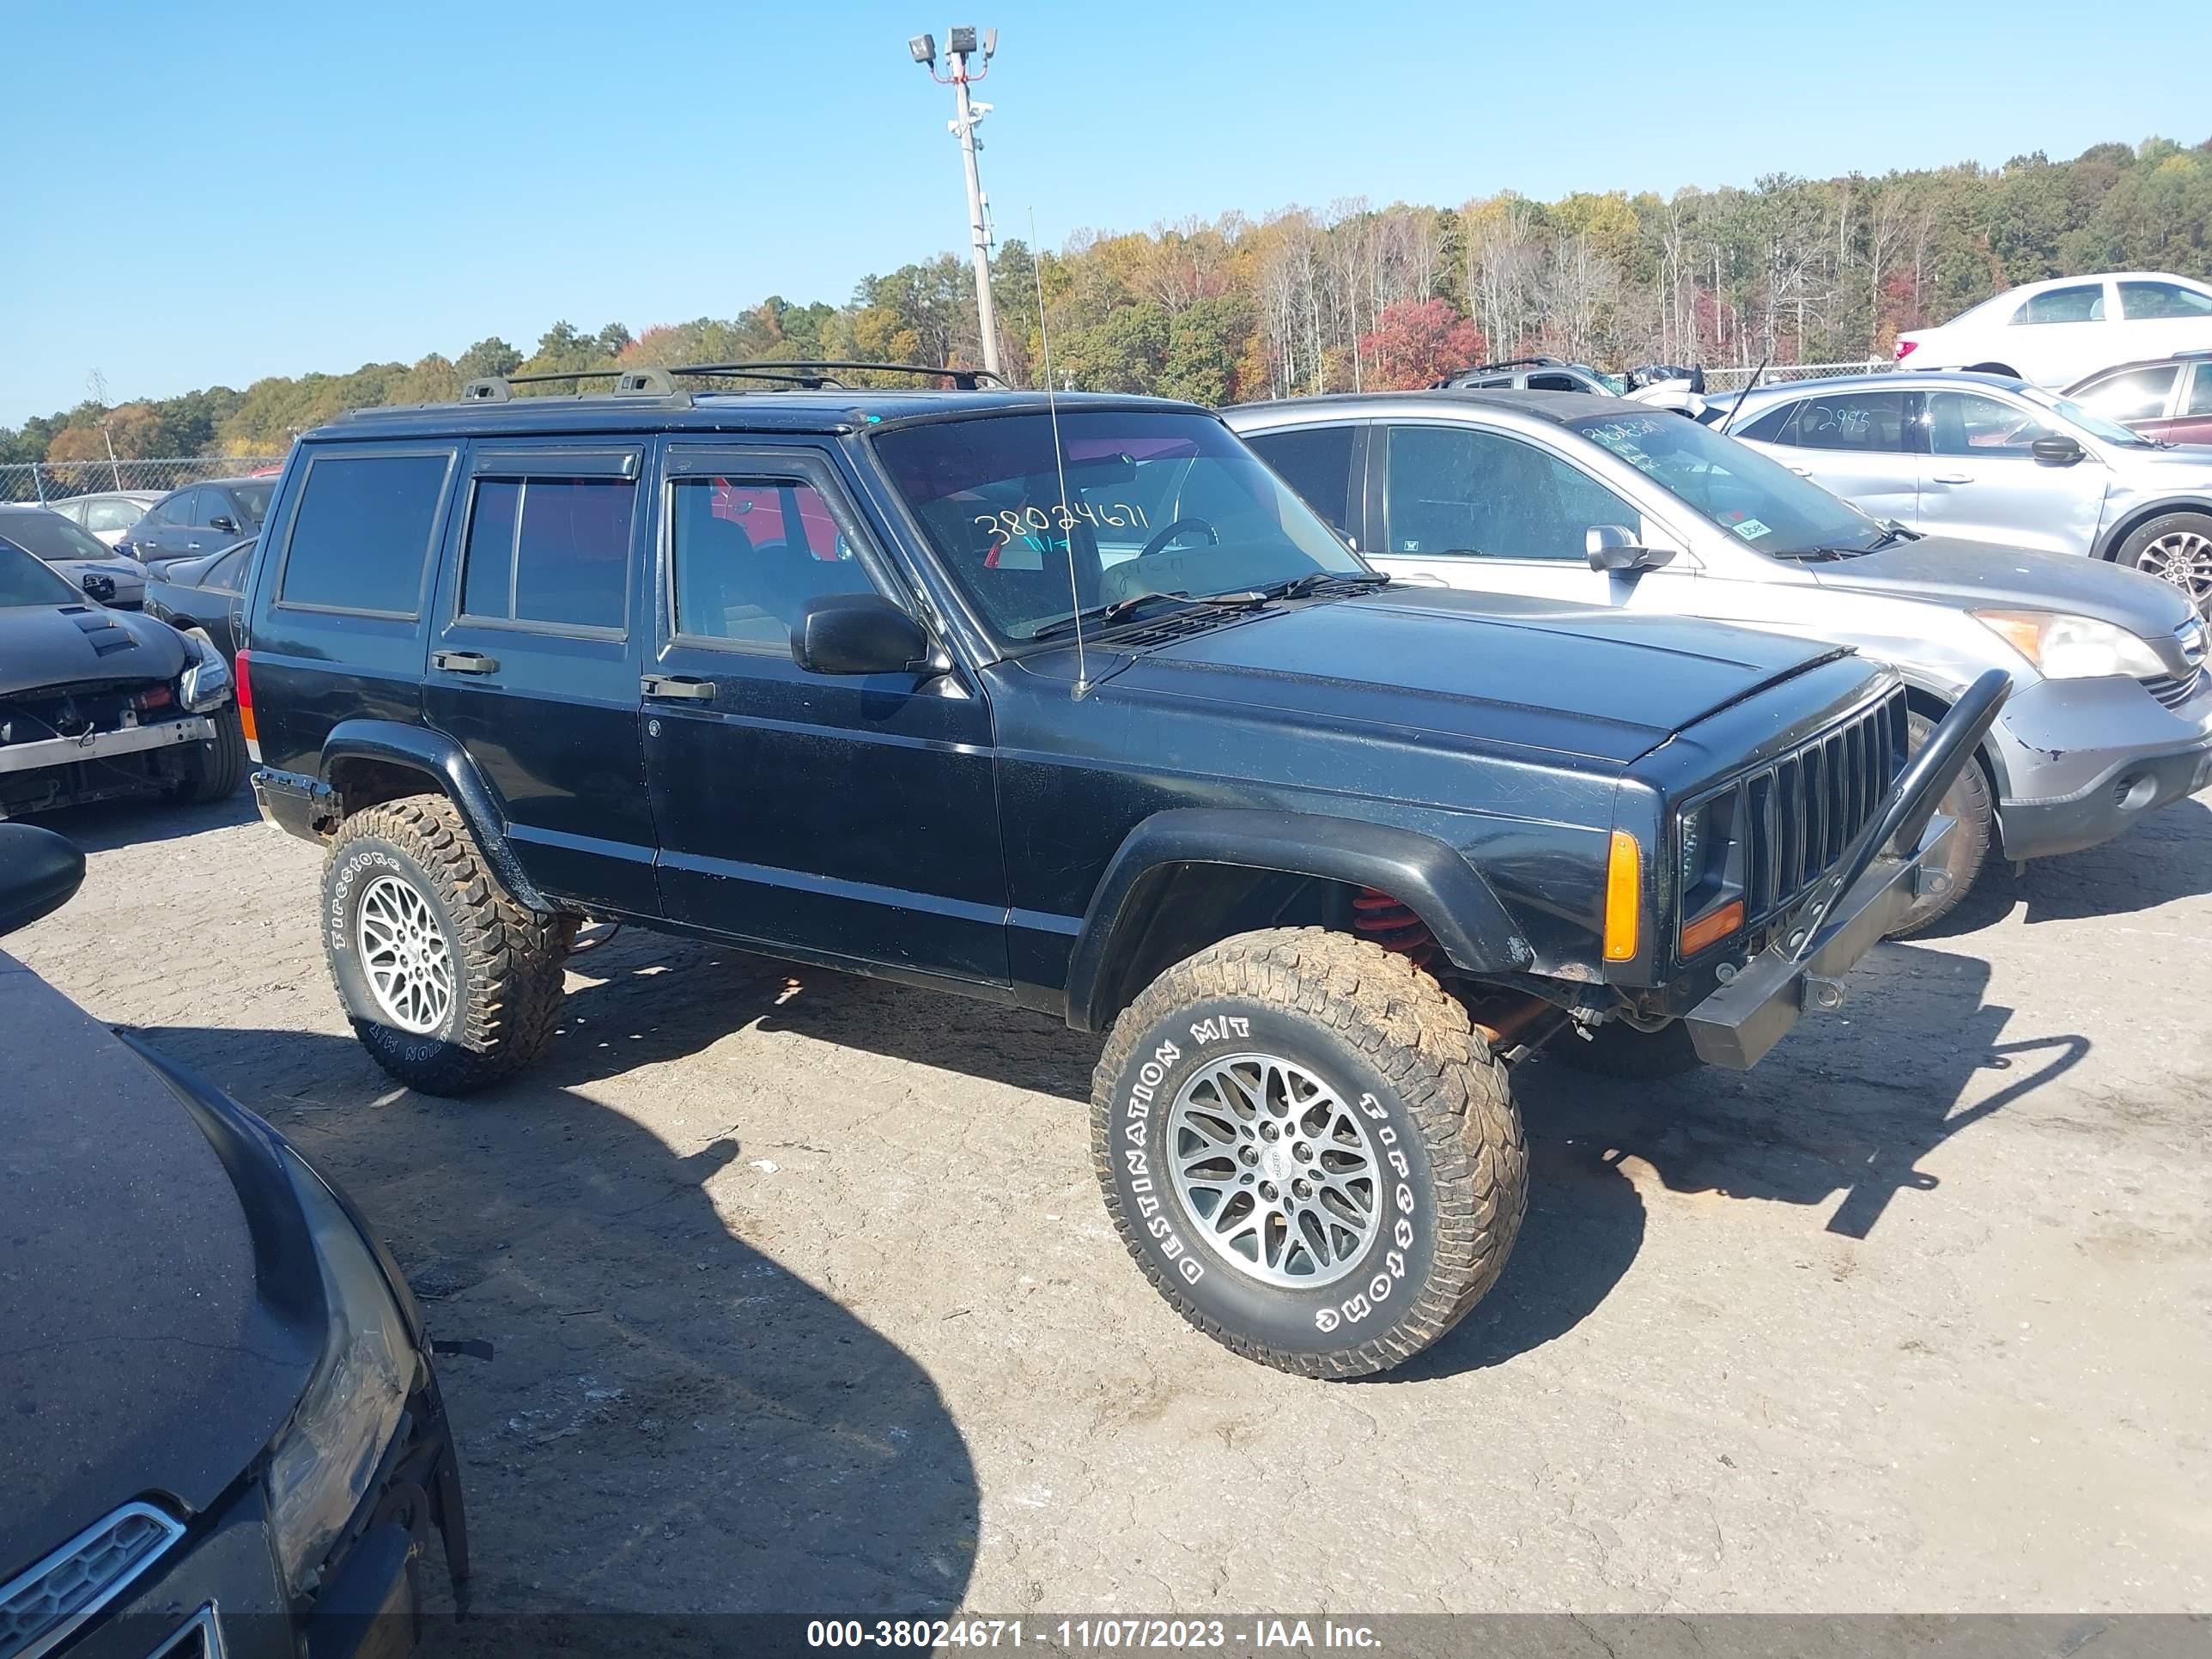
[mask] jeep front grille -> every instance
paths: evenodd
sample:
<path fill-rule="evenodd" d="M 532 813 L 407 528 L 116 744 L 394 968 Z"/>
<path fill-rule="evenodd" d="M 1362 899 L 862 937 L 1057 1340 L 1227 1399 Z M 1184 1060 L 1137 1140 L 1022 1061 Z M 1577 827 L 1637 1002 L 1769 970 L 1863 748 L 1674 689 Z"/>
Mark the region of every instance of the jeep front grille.
<path fill-rule="evenodd" d="M 131 1503 L 120 1508 L 0 1588 L 0 1652 L 14 1659 L 32 1659 L 53 1649 L 135 1581 L 183 1535 L 185 1527 L 173 1517 L 145 1503 Z"/>
<path fill-rule="evenodd" d="M 1908 717 L 1905 693 L 1899 690 L 1737 781 L 1747 790 L 1749 842 L 1745 896 L 1748 921 L 1757 926 L 1790 905 L 1836 865 L 1861 830 L 1873 819 L 1886 792 L 1902 770 L 1907 755 Z"/>

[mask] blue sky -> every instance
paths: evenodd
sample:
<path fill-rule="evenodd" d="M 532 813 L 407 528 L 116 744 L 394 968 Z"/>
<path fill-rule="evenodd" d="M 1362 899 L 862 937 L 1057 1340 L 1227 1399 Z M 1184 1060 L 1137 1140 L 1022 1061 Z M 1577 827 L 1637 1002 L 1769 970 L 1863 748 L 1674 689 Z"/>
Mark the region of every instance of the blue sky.
<path fill-rule="evenodd" d="M 861 275 L 964 245 L 964 211 L 947 91 L 908 61 L 905 37 L 966 21 L 1001 29 L 982 166 L 1001 236 L 1041 237 L 1358 196 L 1448 204 L 1510 187 L 1528 195 L 1747 182 L 1774 170 L 1815 175 L 2079 150 L 2103 139 L 2212 137 L 2206 76 L 2212 8 L 2171 7 L 2147 22 L 2038 0 L 1985 3 L 1425 4 L 1024 3 L 997 0 L 956 17 L 937 0 L 797 6 L 386 1 L 348 6 L 0 0 L 9 88 L 0 150 L 11 209 L 0 248 L 0 424 L 79 402 L 96 368 L 116 399 L 443 351 L 498 333 L 526 349 L 559 317 L 587 329 L 729 314 L 769 294 L 842 301 Z"/>

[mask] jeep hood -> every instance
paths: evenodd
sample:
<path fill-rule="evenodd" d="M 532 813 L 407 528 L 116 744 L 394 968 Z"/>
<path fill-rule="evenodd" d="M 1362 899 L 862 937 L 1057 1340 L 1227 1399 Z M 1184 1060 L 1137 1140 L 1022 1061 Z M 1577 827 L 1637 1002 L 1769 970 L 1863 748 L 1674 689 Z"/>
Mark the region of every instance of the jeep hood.
<path fill-rule="evenodd" d="M 319 1346 L 276 1319 L 257 1294 L 255 1247 L 242 1200 L 216 1153 L 172 1091 L 125 1044 L 13 958 L 0 951 L 0 1019 L 9 1081 L 0 1097 L 0 1583 L 124 1503 L 151 1493 L 203 1511 L 243 1472 L 286 1420 L 308 1378 Z"/>
<path fill-rule="evenodd" d="M 183 671 L 188 659 L 183 636 L 163 623 L 138 614 L 116 611 L 89 604 L 0 608 L 0 696 L 81 684 L 173 679 Z"/>
<path fill-rule="evenodd" d="M 1844 647 L 1692 619 L 1424 588 L 1395 587 L 1357 598 L 1267 609 L 1127 659 L 1108 641 L 1091 646 L 1093 677 L 1123 690 L 1261 707 L 1297 716 L 1425 730 L 1516 748 L 1626 765 L 1705 716 L 1818 663 L 1850 653 Z M 1057 652 L 1048 661 L 1026 660 L 1033 671 L 1073 678 L 1073 656 Z"/>
<path fill-rule="evenodd" d="M 1931 536 L 1836 562 L 1804 567 L 1821 587 L 1899 596 L 1965 609 L 2027 609 L 2073 613 L 2111 623 L 2149 640 L 2172 635 L 2196 612 L 2178 587 L 2148 575 L 2082 556 L 2008 549 L 1984 544 Z"/>

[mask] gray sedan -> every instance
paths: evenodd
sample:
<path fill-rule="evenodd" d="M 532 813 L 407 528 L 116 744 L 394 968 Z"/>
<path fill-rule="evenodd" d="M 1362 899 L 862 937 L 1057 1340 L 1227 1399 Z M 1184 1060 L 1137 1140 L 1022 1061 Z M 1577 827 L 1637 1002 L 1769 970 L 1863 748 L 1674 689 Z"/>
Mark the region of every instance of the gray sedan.
<path fill-rule="evenodd" d="M 2081 559 L 1930 537 L 1869 517 L 1748 447 L 1680 416 L 1608 398 L 1568 393 L 1425 392 L 1299 400 L 1225 410 L 1227 422 L 1379 569 L 1415 582 L 1553 599 L 1565 605 L 1651 610 L 1825 638 L 1896 664 L 1912 693 L 1916 732 L 1923 734 L 1980 672 L 2003 668 L 2015 688 L 1979 757 L 1943 804 L 1965 829 L 1942 890 L 1925 893 L 1900 932 L 1924 929 L 1956 904 L 1993 854 L 2019 860 L 2094 847 L 2152 811 L 2212 784 L 2212 675 L 2204 672 L 2205 627 L 2179 592 L 2147 576 Z"/>
<path fill-rule="evenodd" d="M 2080 404 L 2009 377 L 1960 372 L 1862 376 L 1759 387 L 1723 419 L 1722 428 L 1875 515 L 1889 518 L 1916 530 L 2000 545 L 2089 556 L 2141 568 L 2184 589 L 2203 614 L 2212 615 L 2212 451 L 2167 444 L 2133 431 Z"/>

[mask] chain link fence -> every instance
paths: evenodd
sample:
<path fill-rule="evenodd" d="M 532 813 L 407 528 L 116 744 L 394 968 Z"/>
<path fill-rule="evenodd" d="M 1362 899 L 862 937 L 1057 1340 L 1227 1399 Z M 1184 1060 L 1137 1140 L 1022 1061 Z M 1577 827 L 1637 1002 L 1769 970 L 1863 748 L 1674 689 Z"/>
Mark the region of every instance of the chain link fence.
<path fill-rule="evenodd" d="M 1770 365 L 1760 377 L 1760 384 L 1885 372 L 1893 365 L 1880 358 L 1845 362 Z M 1730 368 L 1705 368 L 1705 382 L 1709 393 L 1740 392 L 1757 370 L 1756 364 Z"/>
<path fill-rule="evenodd" d="M 154 496 L 206 478 L 272 474 L 283 466 L 283 454 L 264 454 L 32 463 L 0 465 L 0 503 L 50 503 L 87 494 L 127 491 Z"/>

